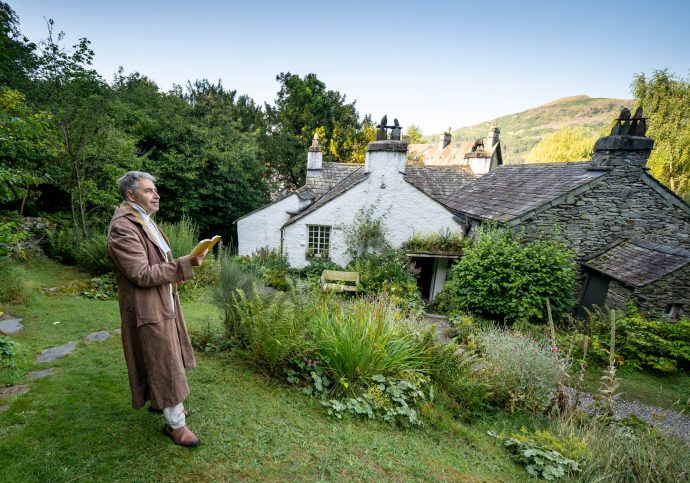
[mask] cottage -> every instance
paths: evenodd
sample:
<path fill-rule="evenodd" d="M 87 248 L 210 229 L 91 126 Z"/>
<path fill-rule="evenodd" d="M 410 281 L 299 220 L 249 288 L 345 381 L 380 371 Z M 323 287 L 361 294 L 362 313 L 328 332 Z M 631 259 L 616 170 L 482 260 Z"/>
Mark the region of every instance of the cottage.
<path fill-rule="evenodd" d="M 438 145 L 410 145 L 396 139 L 381 139 L 369 144 L 364 165 L 323 163 L 317 138 L 309 149 L 305 186 L 238 220 L 239 253 L 246 256 L 265 246 L 285 254 L 293 267 L 303 267 L 314 257 L 328 258 L 343 266 L 349 261 L 345 249 L 344 228 L 352 222 L 358 210 L 369 207 L 385 219 L 391 243 L 396 247 L 416 233 L 427 234 L 449 229 L 471 237 L 479 224 L 489 221 L 505 225 L 529 239 L 552 234 L 556 228 L 576 254 L 580 267 L 579 311 L 594 305 L 621 306 L 631 298 L 647 313 L 673 318 L 690 313 L 690 206 L 650 175 L 646 166 L 654 141 L 646 136 L 646 126 L 640 110 L 632 119 L 625 109 L 610 135 L 597 140 L 592 161 L 522 165 L 505 165 L 502 160 L 498 128 L 492 128 L 487 139 L 468 144 L 454 143 L 446 135 Z M 423 295 L 432 301 L 444 284 L 450 258 L 440 254 L 412 254 L 423 269 Z M 407 150 L 425 155 L 425 167 L 406 166 Z"/>

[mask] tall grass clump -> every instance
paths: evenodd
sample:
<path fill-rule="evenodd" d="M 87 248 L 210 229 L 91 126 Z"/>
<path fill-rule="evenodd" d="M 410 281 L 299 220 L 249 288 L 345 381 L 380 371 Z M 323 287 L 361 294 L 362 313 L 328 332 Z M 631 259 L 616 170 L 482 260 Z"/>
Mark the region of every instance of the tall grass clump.
<path fill-rule="evenodd" d="M 258 284 L 260 280 L 259 276 L 245 269 L 238 259 L 225 251 L 219 258 L 219 281 L 217 286 L 212 289 L 212 299 L 214 304 L 225 312 L 226 326 L 232 322 L 228 320 L 230 314 L 228 311 L 237 299 L 238 289 L 246 294 L 253 293 L 253 286 Z"/>
<path fill-rule="evenodd" d="M 175 223 L 159 222 L 160 230 L 169 238 L 169 245 L 175 257 L 179 257 L 190 253 L 199 241 L 199 228 L 187 217 L 183 215 L 182 219 Z"/>
<path fill-rule="evenodd" d="M 407 372 L 429 373 L 431 359 L 428 351 L 418 337 L 404 325 L 396 308 L 385 298 L 363 298 L 336 306 L 329 305 L 319 310 L 313 322 L 314 341 L 315 351 L 324 364 L 324 369 L 334 381 L 340 381 L 340 386 L 346 389 L 365 386 L 373 376 L 380 375 L 387 377 L 403 377 Z"/>
<path fill-rule="evenodd" d="M 690 444 L 660 434 L 657 429 L 640 424 L 627 425 L 607 419 L 594 418 L 575 413 L 566 418 L 556 418 L 550 424 L 550 430 L 561 439 L 580 440 L 589 449 L 586 460 L 580 466 L 580 472 L 572 476 L 574 481 L 631 482 L 670 482 L 687 481 L 690 477 Z"/>
<path fill-rule="evenodd" d="M 251 362 L 267 374 L 277 376 L 292 358 L 304 350 L 306 343 L 306 331 L 305 324 L 309 311 L 292 299 L 290 293 L 276 292 L 272 294 L 261 294 L 254 285 L 249 293 L 238 288 L 228 308 L 226 323 L 226 333 L 230 342 L 234 344 L 237 354 Z"/>
<path fill-rule="evenodd" d="M 491 388 L 493 403 L 513 411 L 517 410 L 534 413 L 543 412 L 549 402 L 551 395 L 569 366 L 569 362 L 548 340 L 537 340 L 519 333 L 497 329 L 490 329 L 481 332 L 477 338 L 480 354 L 477 376 Z"/>
<path fill-rule="evenodd" d="M 21 304 L 26 301 L 29 293 L 28 288 L 24 280 L 24 275 L 22 270 L 17 267 L 17 263 L 8 258 L 0 258 L 0 303 L 13 304 Z"/>
<path fill-rule="evenodd" d="M 79 245 L 76 251 L 76 262 L 79 267 L 86 270 L 94 275 L 102 275 L 111 271 L 107 257 L 107 235 L 105 232 L 93 231 L 86 237 L 82 237 L 79 242 Z"/>

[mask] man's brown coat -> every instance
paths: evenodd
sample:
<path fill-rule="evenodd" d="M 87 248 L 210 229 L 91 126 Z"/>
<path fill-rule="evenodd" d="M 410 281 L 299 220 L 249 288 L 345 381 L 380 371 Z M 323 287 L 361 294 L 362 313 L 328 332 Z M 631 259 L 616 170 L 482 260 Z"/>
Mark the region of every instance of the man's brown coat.
<path fill-rule="evenodd" d="M 160 409 L 172 406 L 185 400 L 189 393 L 185 371 L 196 365 L 177 292 L 174 284 L 193 277 L 190 259 L 187 255 L 168 263 L 166 256 L 132 213 L 117 206 L 110 225 L 108 235 L 108 256 L 116 278 L 122 326 L 121 334 L 132 397 L 132 404 L 135 409 L 142 407 L 149 399 L 153 408 Z M 173 297 L 170 292 L 170 284 L 173 284 Z"/>

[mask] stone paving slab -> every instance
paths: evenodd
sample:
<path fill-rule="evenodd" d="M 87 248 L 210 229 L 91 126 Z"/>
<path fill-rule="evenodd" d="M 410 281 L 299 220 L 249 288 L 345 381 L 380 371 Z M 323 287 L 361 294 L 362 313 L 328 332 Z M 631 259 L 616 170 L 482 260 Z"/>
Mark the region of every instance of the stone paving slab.
<path fill-rule="evenodd" d="M 48 368 L 44 369 L 30 372 L 27 374 L 27 378 L 32 380 L 34 379 L 38 379 L 54 374 L 54 368 Z"/>
<path fill-rule="evenodd" d="M 20 384 L 8 387 L 0 389 L 0 399 L 2 399 L 11 396 L 24 394 L 29 391 L 29 386 L 25 384 Z"/>
<path fill-rule="evenodd" d="M 111 335 L 108 331 L 102 330 L 104 331 L 99 331 L 91 333 L 85 336 L 84 339 L 88 342 L 100 342 L 106 340 L 111 337 Z"/>
<path fill-rule="evenodd" d="M 15 334 L 21 332 L 24 328 L 23 324 L 21 324 L 22 319 L 16 318 L 10 318 L 8 319 L 0 320 L 0 333 L 4 333 L 6 335 L 10 335 Z"/>
<path fill-rule="evenodd" d="M 45 350 L 36 358 L 35 363 L 39 363 L 56 360 L 65 356 L 72 352 L 76 347 L 76 342 L 70 342 L 64 345 L 51 348 Z"/>

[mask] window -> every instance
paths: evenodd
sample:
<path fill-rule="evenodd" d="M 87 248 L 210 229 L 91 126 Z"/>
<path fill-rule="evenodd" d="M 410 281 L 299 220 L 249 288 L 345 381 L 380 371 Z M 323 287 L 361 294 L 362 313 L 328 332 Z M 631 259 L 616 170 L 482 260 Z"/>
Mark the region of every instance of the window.
<path fill-rule="evenodd" d="M 680 304 L 674 303 L 670 303 L 672 304 L 667 304 L 664 310 L 663 317 L 670 321 L 677 321 L 680 310 Z"/>
<path fill-rule="evenodd" d="M 308 225 L 308 244 L 307 257 L 315 257 L 327 259 L 329 258 L 330 244 L 330 237 L 331 227 L 322 225 Z"/>

